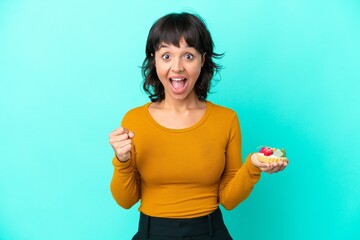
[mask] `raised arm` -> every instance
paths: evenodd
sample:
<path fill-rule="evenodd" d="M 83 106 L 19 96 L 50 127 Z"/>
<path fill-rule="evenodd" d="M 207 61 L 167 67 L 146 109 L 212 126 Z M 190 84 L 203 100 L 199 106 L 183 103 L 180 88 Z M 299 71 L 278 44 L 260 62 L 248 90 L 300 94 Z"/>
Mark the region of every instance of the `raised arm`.
<path fill-rule="evenodd" d="M 110 186 L 111 191 L 114 198 L 119 205 L 127 209 L 134 205 L 139 200 L 141 196 L 140 191 L 140 177 L 136 167 L 135 154 L 134 147 L 132 141 L 135 135 L 132 131 L 128 131 L 126 128 L 120 127 L 112 132 L 109 136 L 109 141 L 115 153 L 113 160 L 114 171 Z"/>

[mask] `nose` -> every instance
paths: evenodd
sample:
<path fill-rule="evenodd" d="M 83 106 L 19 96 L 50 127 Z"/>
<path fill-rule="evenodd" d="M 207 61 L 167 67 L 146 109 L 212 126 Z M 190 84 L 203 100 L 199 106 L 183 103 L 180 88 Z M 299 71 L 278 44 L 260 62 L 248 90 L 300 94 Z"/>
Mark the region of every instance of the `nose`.
<path fill-rule="evenodd" d="M 181 58 L 178 58 L 174 59 L 172 67 L 172 70 L 175 72 L 180 72 L 184 71 L 184 68 L 183 63 Z"/>

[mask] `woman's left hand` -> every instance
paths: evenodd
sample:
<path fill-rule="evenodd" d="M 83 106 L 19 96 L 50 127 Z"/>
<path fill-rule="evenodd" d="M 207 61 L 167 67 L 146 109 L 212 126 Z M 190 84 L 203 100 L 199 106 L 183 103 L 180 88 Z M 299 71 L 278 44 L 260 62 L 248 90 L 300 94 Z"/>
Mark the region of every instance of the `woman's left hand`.
<path fill-rule="evenodd" d="M 251 155 L 251 162 L 263 172 L 266 172 L 270 174 L 279 172 L 284 170 L 288 164 L 288 162 L 281 161 L 273 163 L 264 163 L 258 160 L 257 153 L 255 153 Z"/>

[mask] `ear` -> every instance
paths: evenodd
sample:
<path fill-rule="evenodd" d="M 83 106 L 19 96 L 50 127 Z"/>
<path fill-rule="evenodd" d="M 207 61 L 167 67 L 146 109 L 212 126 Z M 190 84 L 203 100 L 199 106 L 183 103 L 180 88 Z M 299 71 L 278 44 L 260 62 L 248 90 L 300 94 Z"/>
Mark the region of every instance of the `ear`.
<path fill-rule="evenodd" d="M 201 68 L 203 66 L 205 62 L 205 59 L 206 51 L 202 56 Z"/>

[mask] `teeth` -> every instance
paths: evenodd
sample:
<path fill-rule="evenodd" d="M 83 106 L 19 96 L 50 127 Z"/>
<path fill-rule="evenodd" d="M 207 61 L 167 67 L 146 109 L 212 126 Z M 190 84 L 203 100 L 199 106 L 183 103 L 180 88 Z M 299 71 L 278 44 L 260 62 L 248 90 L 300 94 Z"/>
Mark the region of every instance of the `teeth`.
<path fill-rule="evenodd" d="M 171 80 L 176 81 L 181 81 L 186 79 L 184 78 L 171 78 Z"/>

